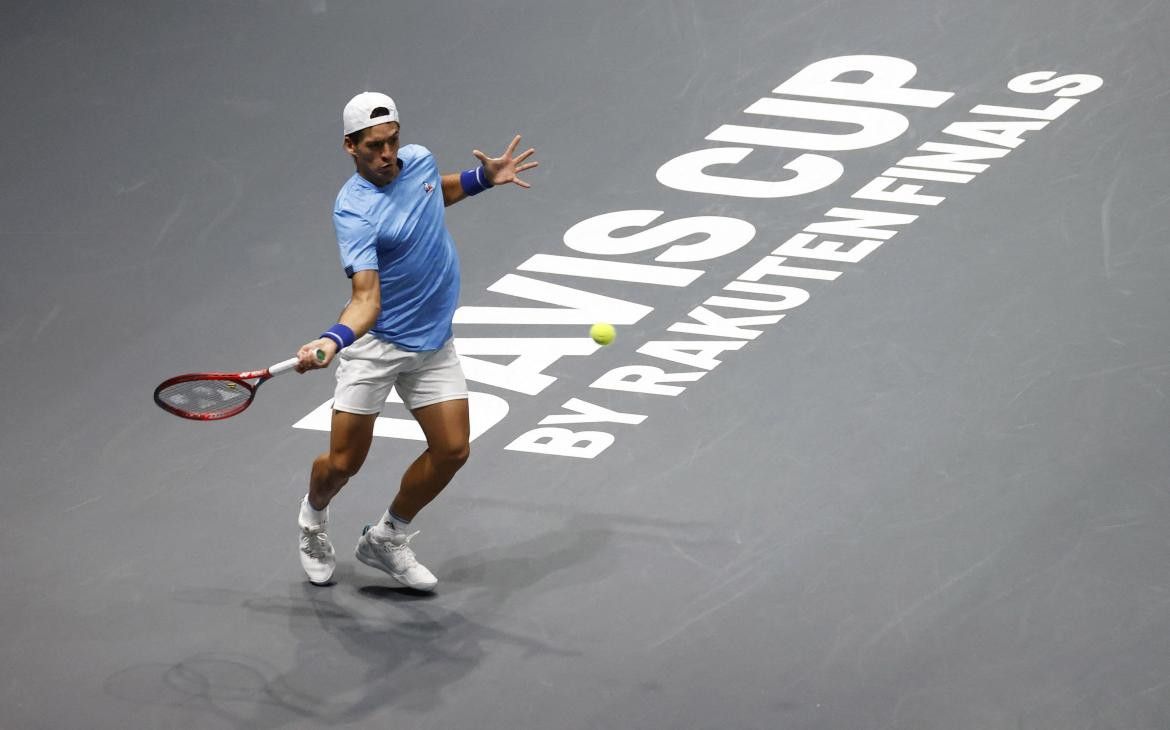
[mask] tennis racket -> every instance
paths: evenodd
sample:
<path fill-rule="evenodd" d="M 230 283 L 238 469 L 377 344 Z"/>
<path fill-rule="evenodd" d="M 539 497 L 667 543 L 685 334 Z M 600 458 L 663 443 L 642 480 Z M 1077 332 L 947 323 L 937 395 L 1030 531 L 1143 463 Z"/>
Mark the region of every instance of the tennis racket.
<path fill-rule="evenodd" d="M 299 358 L 293 357 L 260 370 L 231 373 L 210 372 L 179 375 L 163 381 L 154 391 L 154 401 L 161 408 L 179 417 L 204 421 L 225 419 L 239 414 L 251 404 L 260 385 L 272 378 L 293 370 Z M 316 356 L 319 361 L 325 361 L 325 350 L 317 349 Z"/>

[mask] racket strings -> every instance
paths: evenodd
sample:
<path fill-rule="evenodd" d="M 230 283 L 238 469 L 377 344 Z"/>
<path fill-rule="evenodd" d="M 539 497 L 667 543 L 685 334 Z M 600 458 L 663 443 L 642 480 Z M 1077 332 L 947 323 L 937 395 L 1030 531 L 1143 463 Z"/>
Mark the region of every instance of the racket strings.
<path fill-rule="evenodd" d="M 176 409 L 199 415 L 209 415 L 234 410 L 247 403 L 252 398 L 252 390 L 243 384 L 229 380 L 193 380 L 178 383 L 165 387 L 158 392 L 159 399 Z"/>

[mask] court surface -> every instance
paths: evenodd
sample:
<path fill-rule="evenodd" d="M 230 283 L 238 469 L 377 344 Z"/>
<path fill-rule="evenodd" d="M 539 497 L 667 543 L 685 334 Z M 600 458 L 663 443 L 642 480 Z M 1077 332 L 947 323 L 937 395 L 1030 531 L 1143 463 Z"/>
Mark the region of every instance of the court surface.
<path fill-rule="evenodd" d="M 0 170 L 0 341 L 3 345 L 0 728 L 757 728 L 846 730 L 1170 728 L 1170 354 L 1170 54 L 1170 5 L 1142 0 L 674 2 L 290 2 L 8 3 L 0 33 L 4 162 Z M 217 424 L 180 421 L 151 404 L 153 385 L 182 371 L 256 369 L 286 357 L 333 322 L 348 296 L 328 214 L 352 165 L 341 149 L 340 110 L 356 91 L 387 91 L 399 104 L 404 142 L 427 145 L 446 172 L 474 166 L 473 147 L 497 155 L 516 132 L 538 150 L 530 190 L 492 190 L 446 211 L 464 270 L 458 336 L 478 431 L 467 467 L 415 524 L 417 554 L 441 580 L 433 597 L 400 591 L 351 556 L 362 525 L 378 517 L 420 447 L 402 405 L 389 402 L 368 463 L 334 503 L 331 531 L 341 561 L 333 586 L 309 586 L 297 562 L 297 505 L 327 434 L 315 428 L 332 394 L 332 371 L 273 380 L 246 414 Z M 826 58 L 880 56 L 913 65 L 912 97 L 834 98 L 773 90 Z M 745 197 L 796 175 L 788 165 L 801 154 L 837 177 L 798 195 Z M 947 169 L 903 161 L 928 144 L 978 145 L 998 154 Z M 839 209 L 887 213 L 874 235 L 805 232 L 843 222 Z M 1037 71 L 1102 79 L 1032 94 L 1007 85 Z M 676 377 L 640 392 L 616 389 L 618 376 L 655 367 Z M 813 237 L 865 255 L 852 262 L 792 253 Z M 583 338 L 598 311 L 616 322 L 618 340 L 602 350 Z M 913 184 L 935 204 L 855 195 Z M 697 308 L 723 316 L 767 319 L 698 332 Z M 834 81 L 855 91 L 877 75 L 853 69 Z M 838 141 L 838 150 L 786 148 L 794 140 Z M 785 117 L 779 107 L 867 120 Z M 701 176 L 689 153 L 724 155 Z M 1033 109 L 1031 118 L 974 108 Z"/>

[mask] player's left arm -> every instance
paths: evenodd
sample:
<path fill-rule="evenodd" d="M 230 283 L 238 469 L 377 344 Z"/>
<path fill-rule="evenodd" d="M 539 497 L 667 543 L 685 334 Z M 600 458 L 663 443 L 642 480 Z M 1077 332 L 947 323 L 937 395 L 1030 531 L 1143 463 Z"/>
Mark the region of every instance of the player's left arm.
<path fill-rule="evenodd" d="M 539 163 L 535 161 L 524 162 L 536 152 L 532 147 L 516 156 L 515 151 L 521 139 L 521 135 L 516 135 L 501 157 L 489 158 L 479 149 L 473 150 L 473 155 L 482 163 L 484 176 L 491 186 L 512 183 L 524 188 L 530 188 L 530 184 L 518 177 L 519 173 L 537 167 Z M 470 196 L 461 181 L 462 173 L 448 173 L 440 176 L 445 206 L 449 206 Z"/>

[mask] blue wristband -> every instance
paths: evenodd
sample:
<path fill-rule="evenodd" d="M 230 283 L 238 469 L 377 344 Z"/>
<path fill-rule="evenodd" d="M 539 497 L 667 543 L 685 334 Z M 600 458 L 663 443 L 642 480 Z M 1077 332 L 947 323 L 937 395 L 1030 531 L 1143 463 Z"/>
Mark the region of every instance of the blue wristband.
<path fill-rule="evenodd" d="M 339 323 L 334 325 L 321 335 L 322 338 L 328 338 L 337 343 L 339 350 L 351 345 L 356 339 L 353 331 L 346 325 Z"/>
<path fill-rule="evenodd" d="M 466 170 L 461 173 L 460 180 L 462 188 L 468 196 L 473 196 L 494 186 L 488 180 L 484 169 L 481 165 L 478 169 Z"/>

